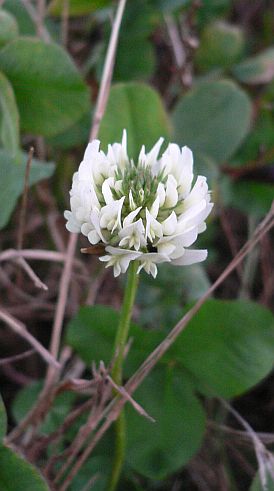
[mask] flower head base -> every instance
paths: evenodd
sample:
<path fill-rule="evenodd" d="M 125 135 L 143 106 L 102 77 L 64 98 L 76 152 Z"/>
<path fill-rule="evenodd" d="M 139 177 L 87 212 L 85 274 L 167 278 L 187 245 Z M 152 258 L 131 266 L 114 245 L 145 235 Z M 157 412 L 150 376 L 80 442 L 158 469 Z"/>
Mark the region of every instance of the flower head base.
<path fill-rule="evenodd" d="M 82 232 L 93 245 L 100 243 L 105 245 L 106 254 L 99 259 L 107 263 L 105 267 L 114 266 L 114 277 L 126 271 L 131 260 L 139 261 L 138 272 L 142 269 L 155 277 L 157 273 L 157 263 L 168 262 L 174 265 L 186 265 L 203 261 L 207 256 L 207 250 L 188 249 L 196 240 L 199 233 L 206 229 L 205 221 L 213 206 L 205 177 L 199 176 L 191 190 L 193 178 L 193 159 L 191 150 L 187 147 L 180 148 L 175 144 L 169 144 L 162 157 L 158 160 L 158 154 L 163 141 L 162 137 L 147 155 L 143 146 L 136 163 L 129 159 L 127 152 L 127 136 L 124 130 L 122 143 L 109 145 L 107 154 L 99 150 L 100 142 L 95 140 L 89 144 L 79 169 L 74 175 L 70 197 L 71 211 L 65 211 L 66 228 L 72 232 Z"/>

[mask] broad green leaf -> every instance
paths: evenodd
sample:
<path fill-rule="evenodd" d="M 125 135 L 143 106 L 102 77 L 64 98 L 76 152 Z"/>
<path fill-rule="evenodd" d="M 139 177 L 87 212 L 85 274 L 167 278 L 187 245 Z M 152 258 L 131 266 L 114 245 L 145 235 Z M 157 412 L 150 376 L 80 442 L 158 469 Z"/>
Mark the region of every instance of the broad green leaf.
<path fill-rule="evenodd" d="M 158 273 L 155 279 L 144 273 L 142 276 L 141 284 L 138 290 L 137 303 L 140 308 L 138 322 L 146 326 L 153 328 L 172 328 L 182 315 L 182 306 L 188 302 L 196 300 L 201 297 L 210 286 L 209 280 L 204 269 L 200 264 L 196 264 L 182 268 L 176 268 L 168 264 L 161 264 L 158 269 Z"/>
<path fill-rule="evenodd" d="M 128 135 L 128 142 L 129 156 L 136 159 L 137 158 L 143 144 L 149 149 L 156 143 L 160 136 L 169 138 L 170 134 L 170 123 L 162 102 L 158 93 L 147 85 L 139 83 L 121 83 L 113 86 L 110 92 L 110 95 L 105 114 L 100 127 L 99 138 L 106 150 L 107 144 L 121 141 L 123 129 L 127 129 Z"/>
<path fill-rule="evenodd" d="M 262 380 L 272 370 L 274 354 L 274 318 L 270 311 L 255 303 L 244 301 L 232 301 L 210 300 L 205 303 L 201 309 L 190 322 L 185 330 L 177 340 L 173 348 L 173 355 L 189 371 L 195 376 L 199 388 L 209 395 L 216 395 L 229 398 L 241 394 Z"/>
<path fill-rule="evenodd" d="M 222 67 L 225 68 L 238 61 L 243 51 L 244 45 L 244 40 L 243 31 L 238 27 L 223 21 L 217 20 L 207 25 L 202 33 L 199 47 L 196 53 L 195 60 L 199 68 L 206 70 L 218 67 Z"/>
<path fill-rule="evenodd" d="M 232 71 L 233 75 L 241 82 L 252 85 L 263 84 L 269 83 L 274 77 L 274 47 L 270 47 L 259 54 L 253 57 L 247 59 L 235 66 Z"/>
<path fill-rule="evenodd" d="M 1 491 L 49 491 L 49 488 L 37 469 L 9 448 L 2 446 L 0 448 L 0 487 Z"/>
<path fill-rule="evenodd" d="M 249 491 L 274 491 L 274 477 L 270 477 L 272 476 L 266 471 L 266 486 L 263 487 L 259 473 L 258 473 L 253 481 Z"/>
<path fill-rule="evenodd" d="M 248 215 L 251 214 L 258 217 L 263 217 L 270 209 L 274 195 L 274 184 L 246 180 L 242 180 L 237 182 L 228 181 L 228 178 L 223 178 L 220 183 L 220 187 L 222 194 L 224 204 L 240 210 Z"/>
<path fill-rule="evenodd" d="M 91 125 L 92 117 L 91 111 L 84 114 L 79 121 L 67 129 L 65 131 L 47 139 L 48 142 L 52 147 L 60 149 L 65 150 L 82 145 L 86 145 L 86 144 L 89 139 L 89 134 Z"/>
<path fill-rule="evenodd" d="M 19 110 L 22 129 L 30 133 L 51 136 L 63 131 L 77 121 L 86 112 L 89 105 L 88 91 L 77 69 L 68 54 L 59 46 L 53 43 L 46 43 L 38 39 L 33 38 L 21 37 L 5 46 L 0 52 L 0 67 L 8 77 L 13 86 Z"/>
<path fill-rule="evenodd" d="M 21 35 L 36 35 L 36 28 L 34 22 L 31 18 L 24 5 L 23 2 L 16 0 L 5 0 L 5 9 L 9 11 L 16 19 L 19 29 Z"/>
<path fill-rule="evenodd" d="M 152 74 L 156 64 L 155 51 L 149 37 L 160 21 L 160 15 L 158 10 L 146 0 L 138 0 L 138 2 L 131 1 L 127 4 L 122 22 L 117 50 L 114 74 L 114 81 L 126 81 L 146 79 Z"/>
<path fill-rule="evenodd" d="M 97 305 L 90 307 L 81 307 L 75 317 L 69 322 L 66 335 L 66 343 L 73 347 L 76 352 L 87 365 L 91 365 L 92 361 L 98 363 L 102 359 L 107 365 L 113 357 L 113 347 L 119 321 L 119 312 L 109 307 L 101 305 Z M 131 374 L 157 345 L 161 339 L 161 333 L 145 330 L 132 323 L 130 327 L 130 337 L 133 341 L 130 351 L 130 356 L 128 356 L 125 362 L 125 374 Z"/>
<path fill-rule="evenodd" d="M 37 27 L 35 24 L 35 19 L 32 19 L 29 12 L 26 7 L 28 2 L 24 2 L 16 0 L 5 0 L 5 10 L 9 11 L 15 18 L 19 29 L 20 35 L 33 36 L 37 36 Z M 44 20 L 44 26 L 47 30 L 50 35 L 55 39 L 59 39 L 60 35 L 60 29 L 56 22 L 54 22 L 51 18 L 47 17 Z"/>
<path fill-rule="evenodd" d="M 81 16 L 95 11 L 106 6 L 111 4 L 111 0 L 69 0 L 69 16 Z M 64 6 L 64 0 L 51 0 L 49 7 L 49 14 L 59 16 L 62 14 Z"/>
<path fill-rule="evenodd" d="M 13 155 L 15 156 L 18 150 L 19 144 L 19 118 L 17 106 L 12 87 L 7 79 L 4 74 L 0 72 L 0 139 L 1 145 Z"/>
<path fill-rule="evenodd" d="M 159 9 L 165 13 L 173 12 L 174 11 L 178 9 L 189 5 L 189 0 L 153 0 L 152 3 L 154 7 L 155 8 Z"/>
<path fill-rule="evenodd" d="M 78 491 L 84 489 L 91 480 L 93 476 L 95 481 L 92 481 L 91 491 L 105 491 L 107 486 L 107 482 L 109 478 L 109 472 L 111 468 L 111 460 L 107 454 L 103 456 L 96 456 L 89 458 L 85 464 L 81 468 L 73 480 L 70 486 L 69 491 Z"/>
<path fill-rule="evenodd" d="M 195 152 L 199 152 L 206 155 L 219 163 L 225 162 L 237 149 L 249 130 L 251 122 L 252 108 L 249 98 L 246 93 L 235 84 L 230 81 L 223 80 L 218 82 L 204 83 L 193 89 L 183 96 L 175 108 L 173 115 L 173 119 L 175 130 L 175 138 L 180 145 L 188 145 Z"/>
<path fill-rule="evenodd" d="M 18 26 L 16 20 L 13 15 L 12 15 L 8 12 L 6 10 L 0 9 L 0 48 L 17 37 L 19 34 Z"/>
<path fill-rule="evenodd" d="M 122 39 L 117 50 L 117 55 L 114 74 L 114 81 L 126 81 L 148 79 L 152 74 L 156 64 L 154 50 L 152 44 L 146 39 L 139 38 L 136 39 L 132 37 L 128 39 Z M 139 56 L 141 52 L 143 56 Z"/>
<path fill-rule="evenodd" d="M 126 461 L 134 469 L 141 474 L 154 479 L 162 479 L 182 467 L 196 453 L 200 446 L 203 438 L 205 427 L 205 414 L 196 396 L 186 374 L 176 373 L 172 368 L 162 369 L 156 368 L 147 378 L 134 394 L 134 397 L 138 402 L 157 422 L 153 423 L 138 414 L 131 406 L 127 404 L 127 438 Z"/>
<path fill-rule="evenodd" d="M 7 429 L 7 417 L 4 403 L 3 402 L 1 395 L 0 396 L 0 440 L 1 440 L 5 437 Z"/>
<path fill-rule="evenodd" d="M 64 419 L 70 411 L 75 398 L 75 393 L 66 391 L 59 394 L 56 398 L 41 427 L 41 431 L 47 434 L 54 431 L 63 423 Z M 18 423 L 22 420 L 37 401 L 42 389 L 43 385 L 42 381 L 37 381 L 20 390 L 13 401 L 12 408 L 12 412 L 15 419 Z"/>
<path fill-rule="evenodd" d="M 21 154 L 22 163 L 18 166 L 10 155 L 5 150 L 0 150 L 0 173 L 1 177 L 0 182 L 0 194 L 2 202 L 0 210 L 0 229 L 4 227 L 8 222 L 10 216 L 16 205 L 17 201 L 23 190 L 24 184 L 24 180 L 27 158 L 27 154 Z M 40 162 L 34 159 L 31 166 L 30 177 L 30 186 L 44 179 L 48 178 L 53 174 L 54 168 L 54 163 L 48 163 Z"/>

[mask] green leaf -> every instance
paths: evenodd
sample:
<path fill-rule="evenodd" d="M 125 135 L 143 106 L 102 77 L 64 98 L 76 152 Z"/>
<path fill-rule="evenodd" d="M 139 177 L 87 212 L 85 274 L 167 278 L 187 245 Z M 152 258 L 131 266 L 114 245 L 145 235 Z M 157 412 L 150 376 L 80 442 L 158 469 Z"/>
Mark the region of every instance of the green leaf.
<path fill-rule="evenodd" d="M 173 356 L 195 376 L 199 388 L 207 394 L 230 398 L 243 393 L 263 379 L 272 370 L 274 351 L 274 318 L 270 311 L 255 303 L 244 301 L 231 301 L 211 300 L 206 302 L 201 309 L 190 322 L 187 328 L 178 339 L 172 350 Z"/>
<path fill-rule="evenodd" d="M 94 480 L 90 489 L 93 491 L 105 491 L 107 486 L 108 476 L 109 469 L 111 468 L 111 459 L 106 455 L 102 456 L 96 456 L 88 459 L 86 463 L 82 466 L 80 470 L 75 477 L 72 482 L 69 489 L 71 491 L 78 491 L 84 489 L 90 481 L 93 475 L 94 476 Z"/>
<path fill-rule="evenodd" d="M 235 66 L 232 70 L 233 75 L 241 82 L 252 85 L 263 84 L 269 83 L 274 77 L 274 47 L 270 47 L 259 54 L 253 57 L 247 59 Z"/>
<path fill-rule="evenodd" d="M 5 0 L 5 9 L 9 11 L 16 19 L 19 29 L 21 35 L 34 35 L 35 37 L 36 32 L 36 28 L 34 23 L 22 2 L 17 0 Z"/>
<path fill-rule="evenodd" d="M 5 406 L 2 399 L 1 394 L 0 397 L 0 440 L 1 440 L 5 437 L 7 429 L 7 418 Z"/>
<path fill-rule="evenodd" d="M 0 71 L 0 141 L 2 146 L 7 150 L 11 152 L 11 154 L 15 156 L 19 146 L 19 118 L 18 111 L 12 87 L 6 77 Z"/>
<path fill-rule="evenodd" d="M 270 183 L 263 183 L 246 180 L 235 182 L 228 181 L 227 177 L 222 179 L 220 186 L 225 206 L 230 206 L 239 210 L 248 215 L 252 214 L 257 217 L 262 217 L 269 211 L 273 201 L 274 191 L 274 185 Z"/>
<path fill-rule="evenodd" d="M 69 0 L 69 16 L 81 16 L 95 11 L 98 9 L 105 7 L 110 4 L 111 4 L 111 0 Z M 49 14 L 59 16 L 62 14 L 64 6 L 64 0 L 51 0 L 49 7 Z"/>
<path fill-rule="evenodd" d="M 65 150 L 82 145 L 86 145 L 86 144 L 89 139 L 89 134 L 91 125 L 92 115 L 90 110 L 89 112 L 84 114 L 79 121 L 67 129 L 65 131 L 47 139 L 48 142 L 52 147 L 60 149 Z"/>
<path fill-rule="evenodd" d="M 138 402 L 157 422 L 153 423 L 138 414 L 131 406 L 127 404 L 127 436 L 128 440 L 126 452 L 126 460 L 134 470 L 152 479 L 162 479 L 179 469 L 196 453 L 200 446 L 203 438 L 205 427 L 205 414 L 198 400 L 194 394 L 193 389 L 185 373 L 177 373 L 172 369 L 162 369 L 156 368 L 148 377 L 134 394 L 134 397 Z"/>
<path fill-rule="evenodd" d="M 152 74 L 156 64 L 154 50 L 152 44 L 146 39 L 130 37 L 130 38 L 121 40 L 117 53 L 114 76 L 114 81 L 126 81 L 148 79 Z M 143 56 L 139 56 L 141 52 Z"/>
<path fill-rule="evenodd" d="M 88 91 L 79 73 L 68 54 L 59 46 L 53 43 L 46 43 L 38 39 L 21 37 L 5 46 L 0 52 L 0 66 L 11 82 L 13 86 L 19 110 L 22 129 L 30 133 L 51 136 L 63 131 L 77 121 L 86 112 L 89 105 Z"/>
<path fill-rule="evenodd" d="M 272 476 L 267 472 L 266 479 L 266 485 L 264 488 L 262 485 L 259 473 L 258 473 L 253 481 L 249 491 L 274 491 L 274 480 Z"/>
<path fill-rule="evenodd" d="M 137 296 L 137 303 L 140 308 L 140 311 L 138 320 L 141 325 L 160 328 L 172 328 L 182 315 L 182 306 L 188 302 L 196 300 L 202 296 L 209 287 L 210 283 L 205 271 L 200 264 L 196 264 L 182 268 L 175 268 L 168 264 L 163 264 L 159 266 L 157 277 L 155 279 L 145 273 L 143 274 L 141 284 Z"/>
<path fill-rule="evenodd" d="M 221 67 L 225 68 L 238 61 L 243 52 L 244 44 L 244 39 L 243 32 L 239 27 L 220 20 L 215 20 L 215 21 L 207 25 L 202 33 L 199 47 L 196 53 L 195 60 L 198 67 L 204 70 L 213 69 L 211 68 Z"/>
<path fill-rule="evenodd" d="M 0 194 L 2 202 L 2 205 L 0 209 L 0 229 L 4 227 L 8 222 L 10 216 L 16 205 L 17 201 L 23 190 L 24 184 L 24 180 L 27 158 L 27 154 L 21 154 L 22 163 L 21 165 L 17 165 L 11 155 L 4 150 L 0 150 L 0 173 L 1 177 L 0 182 Z M 34 159 L 31 166 L 30 177 L 30 186 L 44 179 L 48 178 L 53 174 L 54 168 L 54 163 L 48 163 L 40 162 Z"/>
<path fill-rule="evenodd" d="M 178 143 L 182 145 L 188 145 L 195 152 L 199 152 L 206 155 L 219 163 L 226 161 L 236 150 L 249 130 L 251 122 L 252 107 L 249 99 L 245 92 L 232 82 L 223 80 L 218 82 L 206 83 L 201 84 L 187 93 L 178 103 L 173 114 L 173 118 L 175 129 L 175 137 Z"/>
<path fill-rule="evenodd" d="M 18 26 L 16 20 L 13 15 L 12 15 L 8 12 L 6 10 L 0 9 L 0 48 L 17 37 L 19 34 Z"/>
<path fill-rule="evenodd" d="M 91 307 L 81 307 L 75 317 L 69 322 L 66 335 L 66 343 L 73 347 L 76 352 L 87 365 L 91 365 L 92 361 L 98 363 L 101 359 L 107 364 L 112 360 L 114 341 L 118 326 L 120 313 L 109 307 L 101 305 L 96 305 Z M 130 350 L 130 355 L 126 358 L 124 371 L 126 375 L 132 373 L 161 340 L 161 333 L 144 330 L 135 324 L 131 323 L 129 336 L 134 340 Z"/>
<path fill-rule="evenodd" d="M 68 414 L 76 397 L 74 393 L 66 391 L 58 394 L 41 427 L 41 432 L 48 434 L 54 431 L 63 423 L 64 419 Z M 20 390 L 13 401 L 12 408 L 12 412 L 15 419 L 18 423 L 23 419 L 37 401 L 43 386 L 43 381 L 37 381 Z"/>
<path fill-rule="evenodd" d="M 160 16 L 158 10 L 146 0 L 138 0 L 138 2 L 128 2 L 124 15 L 119 38 L 114 73 L 114 81 L 125 81 L 146 79 L 152 74 L 156 64 L 155 51 L 152 44 L 149 40 L 150 35 L 160 21 Z"/>
<path fill-rule="evenodd" d="M 100 128 L 99 137 L 105 149 L 107 148 L 107 144 L 121 141 L 123 129 L 127 129 L 128 135 L 128 142 L 129 156 L 136 159 L 137 158 L 143 144 L 149 149 L 156 143 L 160 136 L 169 138 L 171 129 L 169 120 L 160 97 L 157 92 L 145 84 L 137 83 L 123 83 L 112 86 L 105 114 Z"/>
<path fill-rule="evenodd" d="M 39 491 L 49 491 L 49 488 L 36 468 L 30 464 L 10 449 L 1 445 L 0 450 L 0 487 L 1 491 L 24 491 L 28 490 Z"/>

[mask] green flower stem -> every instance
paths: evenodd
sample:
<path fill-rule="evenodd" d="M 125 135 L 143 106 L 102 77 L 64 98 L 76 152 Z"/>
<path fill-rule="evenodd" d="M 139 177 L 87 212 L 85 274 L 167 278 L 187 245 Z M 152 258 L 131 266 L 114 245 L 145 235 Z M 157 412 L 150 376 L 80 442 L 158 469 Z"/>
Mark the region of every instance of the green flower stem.
<path fill-rule="evenodd" d="M 116 384 L 120 386 L 122 383 L 124 353 L 128 337 L 130 322 L 138 284 L 138 277 L 137 273 L 138 263 L 137 261 L 132 261 L 129 267 L 124 297 L 119 324 L 116 336 L 114 348 L 115 352 L 115 360 L 111 375 Z M 115 491 L 119 480 L 124 460 L 126 441 L 126 424 L 124 411 L 123 410 L 115 423 L 115 450 L 113 466 L 109 482 L 108 491 Z"/>

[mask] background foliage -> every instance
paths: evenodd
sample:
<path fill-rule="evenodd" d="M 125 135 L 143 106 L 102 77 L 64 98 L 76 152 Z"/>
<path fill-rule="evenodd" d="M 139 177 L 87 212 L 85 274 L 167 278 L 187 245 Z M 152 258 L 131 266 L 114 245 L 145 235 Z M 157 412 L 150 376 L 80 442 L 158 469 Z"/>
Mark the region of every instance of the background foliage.
<path fill-rule="evenodd" d="M 207 176 L 215 204 L 214 212 L 200 245 L 209 249 L 209 258 L 205 266 L 198 265 L 177 269 L 162 264 L 156 280 L 142 274 L 131 334 L 133 341 L 125 363 L 125 377 L 129 378 L 193 303 L 206 291 L 232 257 L 250 236 L 271 205 L 273 198 L 274 118 L 274 13 L 269 1 L 207 0 L 200 2 L 188 0 L 128 0 L 121 30 L 111 91 L 99 134 L 103 149 L 111 142 L 120 141 L 123 128 L 128 130 L 130 156 L 135 159 L 142 144 L 148 149 L 162 136 L 181 145 L 189 145 L 194 152 L 196 172 Z M 253 439 L 222 404 L 222 398 L 230 402 L 260 435 L 263 443 L 273 444 L 273 392 L 271 388 L 274 347 L 273 294 L 273 238 L 269 232 L 260 245 L 203 306 L 174 345 L 133 396 L 155 420 L 154 424 L 142 417 L 128 404 L 127 410 L 128 434 L 126 462 L 119 490 L 168 490 L 172 489 L 256 491 L 273 488 L 273 460 L 262 449 L 260 474 Z M 38 18 L 40 1 L 5 0 L 0 10 L 0 249 L 16 248 L 20 213 L 18 202 L 23 190 L 27 156 L 30 146 L 34 146 L 35 158 L 31 164 L 29 201 L 24 238 L 24 248 L 64 251 L 67 240 L 62 214 L 67 205 L 72 174 L 79 165 L 87 141 L 116 3 L 109 0 L 50 0 Z M 25 360 L 0 364 L 3 397 L 0 401 L 0 487 L 2 491 L 41 490 L 51 489 L 51 481 L 59 466 L 46 475 L 44 462 L 68 447 L 87 417 L 86 413 L 74 421 L 56 445 L 48 444 L 38 453 L 38 443 L 56 432 L 68 414 L 88 399 L 88 395 L 63 390 L 56 397 L 37 434 L 22 438 L 14 449 L 6 445 L 5 434 L 20 422 L 38 399 L 45 370 L 36 354 L 32 353 Z M 113 343 L 118 322 L 122 288 L 94 257 L 79 256 L 82 266 L 74 274 L 66 314 L 63 344 L 72 350 L 65 375 L 81 372 L 80 378 L 90 379 L 92 362 L 111 363 Z M 4 263 L 0 273 L 1 306 L 27 324 L 30 331 L 47 347 L 58 292 L 59 264 L 40 262 L 34 266 L 49 288 L 47 292 L 37 291 L 29 278 L 19 280 L 15 264 Z M 113 438 L 110 430 L 71 483 L 69 490 L 91 489 L 97 491 L 105 489 L 113 451 Z M 1 356 L 5 358 L 21 352 L 27 347 L 3 323 Z M 264 474 L 269 487 L 262 487 Z M 96 480 L 84 488 L 93 476 Z"/>

